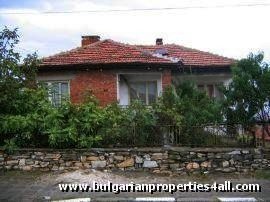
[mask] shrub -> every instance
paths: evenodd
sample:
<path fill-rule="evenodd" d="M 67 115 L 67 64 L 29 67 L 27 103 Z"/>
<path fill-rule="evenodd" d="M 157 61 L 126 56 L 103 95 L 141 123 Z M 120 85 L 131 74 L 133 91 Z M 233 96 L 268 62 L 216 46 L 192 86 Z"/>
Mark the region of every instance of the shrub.
<path fill-rule="evenodd" d="M 90 147 L 97 142 L 101 140 L 101 136 L 98 135 L 98 131 L 101 127 L 104 118 L 102 110 L 95 102 L 89 101 L 89 102 L 79 105 L 72 104 L 68 102 L 62 105 L 53 113 L 48 116 L 47 119 L 49 126 L 47 131 L 48 135 L 49 141 L 50 146 L 55 147 L 62 148 L 75 147 L 79 148 L 86 147 Z"/>
<path fill-rule="evenodd" d="M 0 143 L 3 143 L 3 139 L 9 139 L 14 138 L 14 140 L 18 146 L 29 146 L 27 147 L 36 146 L 47 146 L 47 140 L 45 132 L 46 124 L 45 119 L 54 109 L 46 97 L 46 92 L 42 89 L 31 89 L 23 88 L 20 93 L 20 98 L 16 101 L 18 104 L 18 108 L 16 113 L 6 114 L 0 114 L 0 133 L 2 134 L 0 138 Z"/>
<path fill-rule="evenodd" d="M 122 108 L 116 104 L 112 104 L 104 109 L 105 113 L 104 113 L 106 118 L 103 123 L 103 126 L 100 131 L 103 140 L 102 143 L 104 145 L 128 146 L 130 145 L 135 146 L 133 145 L 140 146 L 145 146 L 153 141 L 154 135 L 155 135 L 154 130 L 156 123 L 156 118 L 153 109 L 144 105 L 141 102 L 137 101 L 125 108 Z"/>
<path fill-rule="evenodd" d="M 15 139 L 13 138 L 11 139 L 5 140 L 4 143 L 5 143 L 3 147 L 4 151 L 8 153 L 9 154 L 15 153 L 14 152 L 18 147 L 15 142 Z"/>

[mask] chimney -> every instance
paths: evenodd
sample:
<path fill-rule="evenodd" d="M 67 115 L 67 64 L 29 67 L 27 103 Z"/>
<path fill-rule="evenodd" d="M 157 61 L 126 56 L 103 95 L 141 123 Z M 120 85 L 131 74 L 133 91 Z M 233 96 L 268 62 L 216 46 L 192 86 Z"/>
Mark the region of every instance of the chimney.
<path fill-rule="evenodd" d="M 85 36 L 82 36 L 81 44 L 82 48 L 84 46 L 86 46 L 90 44 L 94 43 L 98 41 L 100 41 L 100 36 L 96 35 L 89 35 Z"/>
<path fill-rule="evenodd" d="M 161 38 L 157 38 L 156 41 L 156 45 L 163 45 L 163 39 Z"/>

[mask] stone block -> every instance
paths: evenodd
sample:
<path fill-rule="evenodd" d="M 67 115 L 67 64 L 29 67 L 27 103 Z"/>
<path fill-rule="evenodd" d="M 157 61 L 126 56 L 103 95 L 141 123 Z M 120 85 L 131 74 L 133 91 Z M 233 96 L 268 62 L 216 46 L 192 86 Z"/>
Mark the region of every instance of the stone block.
<path fill-rule="evenodd" d="M 198 169 L 200 168 L 199 164 L 195 162 L 190 162 L 192 163 L 188 163 L 186 167 L 187 170 Z"/>
<path fill-rule="evenodd" d="M 20 159 L 19 162 L 19 166 L 25 166 L 26 162 L 26 160 L 24 159 Z"/>
<path fill-rule="evenodd" d="M 154 168 L 158 167 L 158 165 L 156 161 L 145 160 L 143 163 L 143 167 L 146 168 Z"/>
<path fill-rule="evenodd" d="M 225 173 L 230 173 L 236 171 L 236 168 L 230 167 L 226 168 L 223 168 L 221 171 Z"/>
<path fill-rule="evenodd" d="M 101 155 L 100 157 L 99 155 L 99 159 L 102 161 L 103 161 L 105 160 L 105 156 Z"/>
<path fill-rule="evenodd" d="M 179 164 L 177 163 L 173 164 L 171 164 L 169 165 L 170 169 L 175 170 L 179 168 Z"/>
<path fill-rule="evenodd" d="M 210 168 L 211 166 L 211 162 L 207 161 L 203 161 L 205 162 L 202 162 L 200 166 L 203 168 Z"/>
<path fill-rule="evenodd" d="M 213 153 L 208 153 L 207 156 L 209 159 L 213 159 L 215 156 L 215 154 Z"/>
<path fill-rule="evenodd" d="M 22 166 L 22 170 L 25 171 L 31 171 L 32 170 L 32 166 L 26 165 L 27 166 Z"/>
<path fill-rule="evenodd" d="M 98 161 L 99 159 L 99 157 L 95 156 L 89 156 L 85 159 L 88 161 Z"/>
<path fill-rule="evenodd" d="M 93 169 L 98 168 L 102 168 L 106 167 L 106 163 L 107 165 L 106 161 L 101 161 L 97 160 L 99 161 L 91 161 L 92 168 L 95 168 Z"/>
<path fill-rule="evenodd" d="M 40 166 L 43 168 L 47 167 L 49 164 L 49 162 L 40 162 Z"/>
<path fill-rule="evenodd" d="M 80 160 L 81 162 L 85 162 L 87 158 L 85 157 L 87 156 L 80 156 Z"/>
<path fill-rule="evenodd" d="M 6 165 L 17 165 L 18 164 L 18 160 L 8 160 L 10 161 L 6 161 Z"/>
<path fill-rule="evenodd" d="M 34 163 L 34 161 L 30 159 L 26 159 L 25 164 L 28 165 L 33 165 Z"/>
<path fill-rule="evenodd" d="M 124 156 L 118 155 L 112 157 L 117 161 L 123 161 L 124 160 Z"/>
<path fill-rule="evenodd" d="M 53 171 L 58 171 L 59 169 L 59 167 L 55 165 L 50 169 Z"/>
<path fill-rule="evenodd" d="M 230 163 L 229 165 L 229 161 L 223 161 L 222 163 L 222 167 L 225 168 L 229 167 Z"/>
<path fill-rule="evenodd" d="M 150 161 L 151 161 L 151 158 L 149 154 L 146 154 L 143 156 L 145 160 Z"/>
<path fill-rule="evenodd" d="M 90 168 L 91 167 L 90 163 L 86 162 L 84 162 L 83 165 L 84 168 Z"/>
<path fill-rule="evenodd" d="M 117 163 L 117 167 L 121 168 L 132 167 L 134 166 L 134 159 L 132 158 L 128 158 L 130 159 L 127 159 L 124 161 L 118 164 Z"/>
<path fill-rule="evenodd" d="M 151 159 L 154 160 L 162 160 L 163 158 L 163 153 L 153 153 Z"/>
<path fill-rule="evenodd" d="M 75 162 L 74 165 L 76 167 L 82 167 L 83 165 L 83 163 L 79 162 Z"/>
<path fill-rule="evenodd" d="M 228 153 L 230 155 L 240 155 L 241 153 L 241 151 L 239 150 L 235 150 Z"/>

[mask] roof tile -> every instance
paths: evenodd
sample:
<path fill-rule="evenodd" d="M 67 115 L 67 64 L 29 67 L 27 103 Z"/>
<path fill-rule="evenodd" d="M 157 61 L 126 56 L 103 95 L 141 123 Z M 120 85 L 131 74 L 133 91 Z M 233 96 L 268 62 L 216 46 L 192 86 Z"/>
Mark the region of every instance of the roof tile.
<path fill-rule="evenodd" d="M 205 52 L 197 50 L 174 44 L 156 45 L 130 45 L 117 42 L 108 39 L 106 40 L 99 41 L 89 45 L 77 48 L 48 57 L 42 59 L 41 66 L 58 66 L 62 65 L 83 64 L 99 64 L 122 63 L 148 63 L 169 64 L 176 63 L 180 61 L 185 65 L 196 66 L 229 66 L 235 61 L 232 59 Z M 157 52 L 158 49 L 164 49 L 169 53 L 166 56 L 158 55 Z"/>

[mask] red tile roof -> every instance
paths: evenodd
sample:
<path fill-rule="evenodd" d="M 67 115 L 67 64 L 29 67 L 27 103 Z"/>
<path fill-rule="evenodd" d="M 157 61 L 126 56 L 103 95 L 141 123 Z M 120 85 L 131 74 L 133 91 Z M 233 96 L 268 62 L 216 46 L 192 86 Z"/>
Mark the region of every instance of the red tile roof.
<path fill-rule="evenodd" d="M 118 63 L 174 63 L 167 59 L 157 57 L 153 56 L 150 52 L 143 50 L 135 46 L 128 45 L 117 42 L 110 40 L 102 40 L 104 41 L 99 41 L 92 44 L 74 49 L 45 58 L 42 59 L 42 65 L 57 65 L 80 64 L 97 64 Z"/>
<path fill-rule="evenodd" d="M 185 65 L 198 66 L 228 66 L 232 64 L 234 60 L 206 52 L 188 48 L 181 46 L 173 44 L 149 46 L 143 45 L 129 45 L 113 41 L 108 39 L 106 40 L 99 41 L 89 45 L 70 50 L 71 51 L 64 52 L 48 57 L 42 59 L 41 66 L 55 66 L 60 65 L 83 64 L 99 64 L 122 63 L 148 63 L 167 64 L 171 64 L 176 63 L 180 61 Z M 167 51 L 168 55 L 163 56 L 157 53 L 157 49 L 163 49 Z"/>
<path fill-rule="evenodd" d="M 137 46 L 145 50 L 152 51 L 152 52 L 157 50 L 158 49 L 163 49 L 167 50 L 170 56 L 175 57 L 180 59 L 184 65 L 197 66 L 228 66 L 236 62 L 232 59 L 214 54 L 211 53 L 198 50 L 189 48 L 182 46 L 174 44 L 166 44 L 164 45 L 141 45 Z"/>

